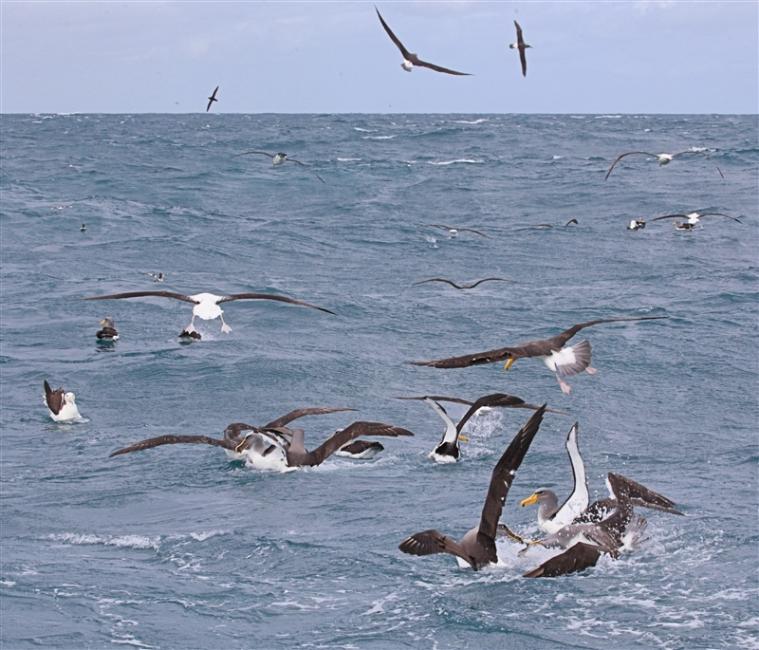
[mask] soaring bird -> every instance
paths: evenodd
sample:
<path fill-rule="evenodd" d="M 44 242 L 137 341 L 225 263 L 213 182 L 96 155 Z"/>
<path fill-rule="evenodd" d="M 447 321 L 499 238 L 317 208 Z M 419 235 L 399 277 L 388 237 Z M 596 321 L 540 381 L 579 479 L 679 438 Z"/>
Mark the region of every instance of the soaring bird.
<path fill-rule="evenodd" d="M 70 422 L 83 420 L 76 404 L 74 392 L 65 392 L 63 388 L 52 389 L 45 379 L 43 383 L 44 389 L 44 395 L 45 403 L 48 409 L 50 417 L 57 422 Z"/>
<path fill-rule="evenodd" d="M 409 51 L 392 31 L 383 18 L 375 5 L 375 10 L 384 29 L 390 38 L 400 51 L 404 59 L 400 66 L 410 73 L 414 66 L 425 67 L 436 71 L 453 75 L 464 76 L 470 76 L 470 74 L 457 71 L 430 63 L 422 60 L 416 54 Z"/>
<path fill-rule="evenodd" d="M 555 373 L 562 391 L 566 394 L 571 393 L 571 387 L 562 379 L 584 371 L 595 375 L 596 369 L 591 367 L 591 344 L 586 340 L 571 346 L 567 345 L 568 341 L 584 328 L 604 323 L 663 319 L 667 316 L 655 317 L 626 317 L 594 320 L 574 325 L 563 332 L 549 339 L 529 341 L 513 347 L 506 347 L 454 357 L 425 361 L 411 361 L 413 365 L 427 366 L 439 368 L 458 368 L 497 362 L 505 360 L 505 370 L 509 369 L 518 358 L 539 357 L 551 371 Z"/>
<path fill-rule="evenodd" d="M 530 45 L 525 43 L 523 37 L 522 29 L 518 22 L 514 19 L 514 24 L 516 29 L 517 41 L 509 45 L 509 49 L 518 49 L 521 63 L 522 75 L 526 78 L 527 70 L 526 54 L 525 49 L 533 47 Z"/>
<path fill-rule="evenodd" d="M 456 227 L 444 224 L 424 224 L 429 227 L 433 227 L 445 230 L 448 232 L 449 237 L 453 238 L 457 236 L 460 232 L 470 232 L 474 234 L 478 235 L 482 237 L 487 237 L 489 236 L 480 231 L 475 229 L 463 227 Z"/>
<path fill-rule="evenodd" d="M 500 529 L 499 521 L 509 489 L 534 437 L 539 429 L 545 410 L 544 404 L 530 418 L 513 439 L 494 468 L 478 525 L 471 529 L 458 541 L 453 539 L 434 529 L 426 530 L 412 535 L 400 542 L 399 549 L 403 552 L 418 556 L 442 553 L 451 554 L 476 571 L 485 566 L 498 561 L 495 539 Z"/>
<path fill-rule="evenodd" d="M 155 296 L 169 298 L 194 304 L 191 322 L 183 331 L 189 334 L 195 332 L 194 321 L 196 317 L 206 320 L 212 320 L 219 317 L 222 324 L 221 331 L 227 333 L 231 331 L 231 327 L 224 322 L 221 304 L 237 300 L 270 300 L 288 303 L 316 309 L 335 315 L 332 311 L 315 305 L 281 295 L 261 293 L 243 293 L 220 296 L 209 293 L 200 293 L 192 295 L 188 295 L 167 291 L 136 291 L 83 298 L 86 300 L 101 300 L 120 299 Z"/>
<path fill-rule="evenodd" d="M 676 157 L 688 154 L 692 154 L 703 153 L 699 151 L 689 150 L 671 154 L 669 153 L 657 153 L 659 154 L 641 151 L 630 151 L 620 154 L 612 163 L 607 172 L 604 180 L 607 180 L 615 166 L 625 157 L 631 155 L 642 155 L 657 159 L 658 164 L 661 166 L 667 165 Z"/>
<path fill-rule="evenodd" d="M 511 282 L 511 280 L 498 277 L 489 277 L 478 280 L 471 283 L 460 284 L 448 279 L 435 277 L 415 282 L 414 285 L 418 285 L 433 282 L 440 282 L 448 284 L 456 289 L 463 290 L 472 289 L 485 282 L 500 281 Z"/>
<path fill-rule="evenodd" d="M 288 154 L 283 152 L 278 152 L 274 154 L 268 152 L 257 150 L 252 150 L 237 154 L 233 157 L 237 157 L 245 155 L 261 155 L 269 157 L 272 161 L 272 166 L 277 166 L 287 162 L 292 162 L 307 168 L 310 166 L 301 161 L 288 156 Z M 317 173 L 309 169 L 323 184 L 327 182 Z"/>
<path fill-rule="evenodd" d="M 210 109 L 213 103 L 218 101 L 216 97 L 216 95 L 219 89 L 219 86 L 217 85 L 212 93 L 208 98 L 208 102 L 206 111 L 208 112 Z"/>
<path fill-rule="evenodd" d="M 679 213 L 660 216 L 651 220 L 651 222 L 666 219 L 683 219 L 686 221 L 676 224 L 676 227 L 683 229 L 691 229 L 700 223 L 700 219 L 707 216 L 719 216 L 734 220 L 739 223 L 742 223 L 740 219 L 720 212 L 698 211 L 694 211 L 689 213 Z"/>

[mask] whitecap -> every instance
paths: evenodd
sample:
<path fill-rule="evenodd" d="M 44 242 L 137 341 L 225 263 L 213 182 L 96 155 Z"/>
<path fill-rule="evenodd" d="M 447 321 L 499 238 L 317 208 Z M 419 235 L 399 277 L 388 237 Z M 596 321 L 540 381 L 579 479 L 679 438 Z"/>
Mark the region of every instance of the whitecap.
<path fill-rule="evenodd" d="M 339 162 L 350 162 L 359 161 L 363 160 L 361 158 L 345 157 L 338 157 L 337 160 Z"/>
<path fill-rule="evenodd" d="M 151 548 L 158 551 L 160 543 L 160 537 L 151 537 L 140 535 L 106 536 L 102 536 L 91 534 L 63 533 L 61 534 L 51 534 L 46 538 L 56 541 L 67 543 L 74 545 L 100 545 L 131 548 L 138 549 L 146 549 Z"/>
<path fill-rule="evenodd" d="M 354 125 L 353 129 L 356 131 L 361 132 L 371 133 L 376 132 L 376 129 L 370 129 L 359 127 L 355 127 Z"/>
<path fill-rule="evenodd" d="M 395 135 L 381 135 L 377 136 L 364 136 L 363 139 L 368 140 L 386 140 L 393 139 L 397 136 Z"/>
<path fill-rule="evenodd" d="M 471 120 L 454 120 L 454 123 L 460 124 L 475 125 L 483 123 L 489 121 L 489 119 L 487 118 L 477 118 L 479 119 Z"/>
<path fill-rule="evenodd" d="M 483 160 L 469 159 L 452 159 L 454 160 L 438 161 L 428 161 L 428 164 L 444 166 L 458 163 L 473 164 L 481 164 L 485 162 Z"/>

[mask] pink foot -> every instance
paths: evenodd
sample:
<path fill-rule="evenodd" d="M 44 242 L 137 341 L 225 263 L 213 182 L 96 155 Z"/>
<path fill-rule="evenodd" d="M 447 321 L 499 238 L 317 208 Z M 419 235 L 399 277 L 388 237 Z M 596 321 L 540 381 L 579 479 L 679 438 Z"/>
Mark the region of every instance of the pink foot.
<path fill-rule="evenodd" d="M 559 381 L 560 387 L 563 393 L 567 395 L 571 393 L 571 386 L 562 380 L 560 379 L 557 381 Z"/>
<path fill-rule="evenodd" d="M 595 375 L 598 371 L 594 367 L 588 366 L 585 370 L 587 373 L 591 375 Z"/>

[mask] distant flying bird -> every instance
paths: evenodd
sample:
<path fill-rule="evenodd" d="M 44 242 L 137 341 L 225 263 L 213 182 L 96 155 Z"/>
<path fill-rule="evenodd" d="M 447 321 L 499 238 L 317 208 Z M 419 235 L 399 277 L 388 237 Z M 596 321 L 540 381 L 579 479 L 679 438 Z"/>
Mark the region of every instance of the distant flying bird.
<path fill-rule="evenodd" d="M 613 162 L 606 173 L 605 180 L 607 180 L 615 166 L 625 157 L 631 155 L 643 155 L 657 159 L 659 165 L 662 166 L 666 165 L 676 157 L 688 154 L 693 154 L 702 153 L 698 151 L 689 150 L 672 154 L 666 153 L 662 153 L 656 154 L 648 152 L 638 151 L 631 151 L 620 154 Z"/>
<path fill-rule="evenodd" d="M 526 56 L 525 49 L 533 47 L 530 45 L 525 43 L 523 37 L 522 29 L 517 21 L 514 19 L 514 24 L 516 28 L 517 42 L 509 44 L 509 49 L 518 49 L 520 57 L 522 72 L 524 77 L 526 77 L 527 69 Z"/>
<path fill-rule="evenodd" d="M 487 235 L 478 230 L 472 229 L 471 228 L 455 227 L 443 224 L 424 224 L 428 227 L 433 227 L 445 230 L 447 230 L 450 237 L 452 238 L 457 236 L 459 232 L 470 232 L 478 235 L 482 237 L 488 237 Z"/>
<path fill-rule="evenodd" d="M 219 85 L 218 87 L 217 85 L 213 92 L 208 98 L 208 102 L 206 111 L 207 113 L 210 109 L 213 103 L 219 101 L 216 99 L 216 95 L 219 89 Z"/>
<path fill-rule="evenodd" d="M 331 310 L 285 296 L 263 293 L 243 293 L 220 296 L 209 293 L 201 293 L 188 296 L 183 294 L 167 291 L 136 291 L 84 298 L 84 300 L 97 300 L 120 299 L 143 297 L 163 297 L 188 302 L 194 305 L 191 322 L 183 331 L 190 335 L 195 332 L 194 321 L 196 317 L 207 320 L 221 319 L 222 326 L 221 331 L 225 333 L 231 332 L 231 328 L 224 321 L 220 304 L 237 300 L 271 300 L 293 304 L 320 310 L 335 315 Z"/>
<path fill-rule="evenodd" d="M 307 168 L 310 166 L 301 161 L 288 156 L 288 154 L 283 152 L 279 152 L 275 154 L 258 150 L 252 150 L 237 154 L 233 157 L 255 154 L 256 155 L 263 155 L 269 157 L 272 161 L 272 166 L 277 166 L 287 162 L 293 162 Z M 323 183 L 325 183 L 324 179 L 317 173 L 312 171 L 317 178 Z"/>
<path fill-rule="evenodd" d="M 502 281 L 511 282 L 511 280 L 498 277 L 489 277 L 481 279 L 469 284 L 460 285 L 455 282 L 448 279 L 435 277 L 415 282 L 414 285 L 418 285 L 431 282 L 439 282 L 446 283 L 457 289 L 461 290 L 472 289 L 485 282 L 492 281 Z"/>
<path fill-rule="evenodd" d="M 651 220 L 651 222 L 666 219 L 675 219 L 679 218 L 687 221 L 676 224 L 676 227 L 683 229 L 690 229 L 699 224 L 700 223 L 700 219 L 706 216 L 719 216 L 734 220 L 739 223 L 743 223 L 737 218 L 723 213 L 715 212 L 705 212 L 695 211 L 687 214 L 681 213 L 665 215 L 657 217 Z"/>
<path fill-rule="evenodd" d="M 401 66 L 404 70 L 410 72 L 415 65 L 421 67 L 426 67 L 436 71 L 453 75 L 464 76 L 470 76 L 470 74 L 457 71 L 436 65 L 422 60 L 418 58 L 417 54 L 409 52 L 390 28 L 384 20 L 379 11 L 375 5 L 375 10 L 384 29 L 390 38 L 399 49 L 404 59 Z"/>

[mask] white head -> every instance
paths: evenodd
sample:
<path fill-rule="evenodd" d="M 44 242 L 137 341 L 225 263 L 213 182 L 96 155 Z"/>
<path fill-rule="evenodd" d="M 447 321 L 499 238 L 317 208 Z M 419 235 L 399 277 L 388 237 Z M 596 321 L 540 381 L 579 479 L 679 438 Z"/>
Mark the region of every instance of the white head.
<path fill-rule="evenodd" d="M 689 223 L 694 224 L 698 223 L 701 215 L 697 212 L 691 212 L 686 215 Z"/>
<path fill-rule="evenodd" d="M 411 73 L 413 66 L 412 62 L 406 59 L 403 59 L 405 60 L 401 63 L 401 67 L 405 70 Z"/>
<path fill-rule="evenodd" d="M 67 392 L 65 393 L 64 394 L 64 403 L 73 404 L 75 403 L 75 394 L 72 392 Z"/>
<path fill-rule="evenodd" d="M 661 153 L 657 155 L 659 165 L 665 165 L 672 161 L 673 157 L 673 155 L 671 154 L 665 153 Z"/>

